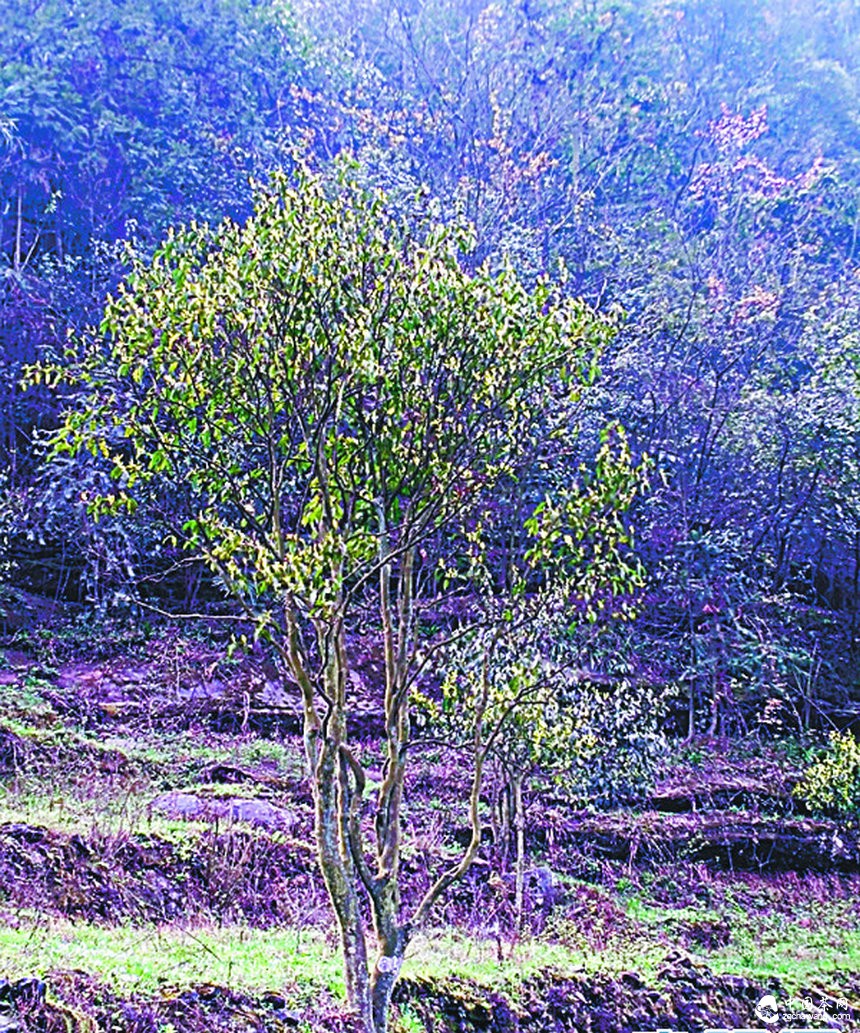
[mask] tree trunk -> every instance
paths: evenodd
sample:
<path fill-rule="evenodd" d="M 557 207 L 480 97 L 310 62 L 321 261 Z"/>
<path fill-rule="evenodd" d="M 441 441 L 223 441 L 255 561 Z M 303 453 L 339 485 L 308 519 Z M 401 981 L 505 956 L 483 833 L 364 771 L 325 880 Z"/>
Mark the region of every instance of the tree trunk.
<path fill-rule="evenodd" d="M 365 925 L 357 890 L 357 878 L 349 852 L 349 846 L 344 840 L 346 822 L 344 808 L 348 811 L 348 801 L 345 797 L 343 779 L 339 774 L 340 768 L 336 744 L 330 739 L 322 744 L 314 776 L 314 785 L 317 851 L 321 870 L 338 923 L 343 954 L 347 997 L 350 1008 L 359 1016 L 363 1033 L 375 1033 L 373 1026 Z"/>
<path fill-rule="evenodd" d="M 402 928 L 394 927 L 391 937 L 380 939 L 381 952 L 372 976 L 371 985 L 373 1026 L 375 1033 L 386 1033 L 392 995 L 399 973 L 407 943 L 406 933 Z"/>
<path fill-rule="evenodd" d="M 402 826 L 401 812 L 404 786 L 406 754 L 410 731 L 408 681 L 410 658 L 409 645 L 413 631 L 413 589 L 414 549 L 407 549 L 402 556 L 394 598 L 392 591 L 391 543 L 388 538 L 384 513 L 380 511 L 380 547 L 379 604 L 385 659 L 385 692 L 384 701 L 387 754 L 384 779 L 378 794 L 374 818 L 377 872 L 368 885 L 379 954 L 371 979 L 372 1016 L 375 1033 L 385 1033 L 393 992 L 409 936 L 400 916 L 401 902 L 399 878 Z"/>
<path fill-rule="evenodd" d="M 19 184 L 17 196 L 16 222 L 13 267 L 16 272 L 20 271 L 21 266 L 22 244 L 23 218 L 23 188 Z"/>
<path fill-rule="evenodd" d="M 315 835 L 318 862 L 339 927 L 348 1004 L 358 1018 L 361 1033 L 375 1033 L 366 938 L 366 925 L 359 895 L 361 880 L 351 844 L 353 791 L 350 784 L 348 766 L 344 758 L 348 751 L 346 740 L 346 688 L 347 674 L 345 632 L 342 622 L 322 623 L 317 627 L 318 645 L 324 664 L 321 687 L 309 676 L 301 632 L 293 609 L 287 600 L 284 613 L 287 648 L 284 655 L 302 693 L 305 753 L 312 784 L 315 812 Z M 322 718 L 316 704 L 319 689 L 328 706 Z"/>
<path fill-rule="evenodd" d="M 515 878 L 515 930 L 518 935 L 522 926 L 524 899 L 524 822 L 522 787 L 523 776 L 520 772 L 513 777 L 512 786 L 514 821 L 514 826 L 516 831 Z"/>

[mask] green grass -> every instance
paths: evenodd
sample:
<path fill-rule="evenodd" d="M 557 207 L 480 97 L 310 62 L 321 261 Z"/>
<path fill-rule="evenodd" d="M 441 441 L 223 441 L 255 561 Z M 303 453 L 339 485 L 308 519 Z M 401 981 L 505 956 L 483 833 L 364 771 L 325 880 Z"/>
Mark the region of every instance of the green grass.
<path fill-rule="evenodd" d="M 756 916 L 756 922 L 740 923 L 734 927 L 731 941 L 724 948 L 707 954 L 708 965 L 717 973 L 741 973 L 764 980 L 771 976 L 778 978 L 789 991 L 794 992 L 825 984 L 832 984 L 832 990 L 840 997 L 845 991 L 839 984 L 839 974 L 860 972 L 860 931 L 857 927 L 855 910 L 852 926 L 843 923 L 847 916 L 835 901 L 814 925 L 807 924 L 803 918 L 789 919 L 779 916 L 769 918 Z"/>
<path fill-rule="evenodd" d="M 48 974 L 55 970 L 77 969 L 90 973 L 120 995 L 165 993 L 198 983 L 219 983 L 252 993 L 275 989 L 294 1001 L 308 1001 L 322 993 L 341 1000 L 344 992 L 340 958 L 334 938 L 317 927 L 260 930 L 238 925 L 217 928 L 199 925 L 153 927 L 101 926 L 33 915 L 0 927 L 0 970 L 8 978 Z M 415 938 L 407 952 L 402 974 L 442 980 L 454 976 L 513 994 L 523 982 L 548 969 L 562 977 L 633 970 L 650 982 L 672 948 L 672 923 L 714 917 L 712 912 L 660 908 L 637 901 L 627 912 L 633 923 L 628 930 L 595 949 L 571 926 L 554 928 L 552 938 L 525 937 L 514 945 L 451 930 L 432 930 Z M 736 915 L 730 943 L 716 951 L 696 951 L 716 973 L 743 975 L 763 984 L 776 976 L 789 994 L 819 988 L 838 996 L 845 996 L 844 973 L 860 971 L 860 935 L 850 901 L 835 901 L 816 905 L 816 928 L 806 924 L 808 916 L 773 915 L 770 920 L 751 913 L 745 923 Z"/>
<path fill-rule="evenodd" d="M 43 795 L 3 795 L 0 786 L 0 825 L 21 823 L 42 827 L 69 835 L 78 834 L 85 838 L 93 836 L 115 836 L 154 837 L 172 844 L 181 851 L 195 849 L 200 838 L 216 828 L 215 823 L 195 820 L 170 819 L 149 811 L 145 800 L 121 797 L 103 800 L 95 796 L 82 799 L 69 795 L 51 797 Z M 295 849 L 312 849 L 308 845 L 281 832 L 272 832 L 244 822 L 221 822 L 220 832 L 243 831 L 266 841 L 291 843 Z M 237 795 L 245 795 L 240 787 L 232 787 Z"/>
<path fill-rule="evenodd" d="M 242 796 L 269 795 L 266 788 L 252 783 L 221 785 L 200 782 L 200 772 L 215 762 L 244 767 L 262 766 L 268 773 L 299 778 L 303 771 L 303 762 L 298 745 L 261 740 L 228 739 L 216 746 L 201 740 L 191 732 L 143 732 L 132 737 L 110 736 L 99 740 L 63 726 L 35 728 L 7 718 L 2 724 L 40 748 L 35 761 L 24 773 L 0 782 L 0 822 L 22 822 L 86 836 L 95 832 L 106 835 L 137 832 L 161 834 L 184 827 L 189 836 L 195 823 L 168 822 L 150 811 L 151 799 L 168 790 L 190 791 L 205 796 Z M 103 753 L 108 760 L 115 750 L 129 761 L 120 775 L 99 771 L 98 762 Z"/>
<path fill-rule="evenodd" d="M 48 974 L 52 971 L 78 969 L 92 974 L 121 994 L 152 993 L 202 982 L 220 983 L 252 992 L 267 990 L 295 993 L 303 989 L 320 989 L 342 997 L 343 983 L 339 957 L 333 945 L 315 928 L 266 931 L 240 927 L 206 928 L 101 926 L 56 919 L 42 919 L 16 928 L 0 927 L 0 969 L 6 978 Z"/>
<path fill-rule="evenodd" d="M 54 970 L 79 969 L 93 974 L 121 994 L 152 993 L 201 982 L 222 983 L 251 992 L 273 989 L 290 994 L 322 989 L 340 998 L 344 993 L 340 958 L 334 942 L 317 928 L 260 930 L 243 927 L 108 927 L 55 919 L 41 919 L 13 928 L 0 928 L 0 969 L 7 978 L 47 974 Z M 550 966 L 566 974 L 585 970 L 586 957 L 560 946 L 530 941 L 520 944 L 512 954 L 509 946 L 500 962 L 495 943 L 442 932 L 418 937 L 409 948 L 402 974 L 444 978 L 457 975 L 489 986 L 514 983 Z"/>
<path fill-rule="evenodd" d="M 731 932 L 729 943 L 715 949 L 693 946 L 688 948 L 718 974 L 737 974 L 763 982 L 776 977 L 790 993 L 828 985 L 837 996 L 844 995 L 844 987 L 839 984 L 840 975 L 860 973 L 860 924 L 856 902 L 843 899 L 817 900 L 811 895 L 805 903 L 781 906 L 776 894 L 769 900 L 734 902 L 730 893 L 723 907 L 658 908 L 635 897 L 625 903 L 626 914 L 639 925 L 641 938 L 670 938 L 686 924 L 726 920 Z"/>
<path fill-rule="evenodd" d="M 128 793 L 100 791 L 98 787 L 81 787 L 83 792 L 76 791 L 76 787 L 67 784 L 63 789 L 34 780 L 18 780 L 13 789 L 0 784 L 0 824 L 10 822 L 37 825 L 71 834 L 77 833 L 85 836 L 95 832 L 107 834 L 130 831 L 146 820 L 146 807 L 144 801 Z"/>
<path fill-rule="evenodd" d="M 68 835 L 77 834 L 86 838 L 92 836 L 153 836 L 179 845 L 192 845 L 201 835 L 213 829 L 213 824 L 208 822 L 166 818 L 149 810 L 148 803 L 155 792 L 139 797 L 127 794 L 94 794 L 83 796 L 70 792 L 50 794 L 33 789 L 23 792 L 5 792 L 0 785 L 0 824 L 19 823 L 42 827 Z M 243 823 L 235 823 L 231 827 L 247 829 L 271 840 L 273 835 Z M 242 787 L 234 787 L 231 795 L 247 796 Z"/>
<path fill-rule="evenodd" d="M 292 996 L 321 989 L 339 998 L 344 993 L 340 957 L 334 941 L 317 928 L 261 930 L 240 926 L 168 926 L 158 927 L 102 926 L 41 917 L 23 921 L 18 928 L 0 927 L 0 970 L 8 978 L 47 974 L 56 970 L 78 969 L 92 974 L 121 994 L 152 993 L 202 982 L 222 983 L 251 992 L 274 989 Z M 418 936 L 408 949 L 402 975 L 443 979 L 456 976 L 487 986 L 510 988 L 548 968 L 565 975 L 595 971 L 619 971 L 629 966 L 631 958 L 615 950 L 597 953 L 527 938 L 514 947 L 504 943 L 501 958 L 495 941 L 477 939 L 445 930 Z"/>
<path fill-rule="evenodd" d="M 0 683 L 0 716 L 7 725 L 12 721 L 26 720 L 27 725 L 41 727 L 57 722 L 58 718 L 55 710 L 42 696 L 41 690 L 50 684 L 39 678 L 26 676 L 12 683 Z"/>
<path fill-rule="evenodd" d="M 635 964 L 639 971 L 647 975 L 655 971 L 667 953 L 665 946 L 627 943 L 610 944 L 604 949 L 595 949 L 575 934 L 565 941 L 525 936 L 515 943 L 502 941 L 501 947 L 495 939 L 481 938 L 450 930 L 436 930 L 417 936 L 408 947 L 402 975 L 422 976 L 439 979 L 455 976 L 465 977 L 483 985 L 511 988 L 549 968 L 563 976 L 601 972 L 615 973 L 627 970 Z"/>
<path fill-rule="evenodd" d="M 201 741 L 200 734 L 186 730 L 175 731 L 161 730 L 154 732 L 145 730 L 132 736 L 111 736 L 105 740 L 105 745 L 120 750 L 131 760 L 140 760 L 150 765 L 163 768 L 168 772 L 198 770 L 213 763 L 225 763 L 244 768 L 262 767 L 279 776 L 301 778 L 304 774 L 304 760 L 299 744 L 265 739 L 221 736 L 217 744 Z"/>

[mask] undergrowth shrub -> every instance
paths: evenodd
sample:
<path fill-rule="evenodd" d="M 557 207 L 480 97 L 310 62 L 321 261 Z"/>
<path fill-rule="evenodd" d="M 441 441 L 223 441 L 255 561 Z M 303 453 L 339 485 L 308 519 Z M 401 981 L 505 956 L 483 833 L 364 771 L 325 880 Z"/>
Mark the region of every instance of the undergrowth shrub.
<path fill-rule="evenodd" d="M 829 744 L 809 766 L 793 792 L 814 812 L 844 817 L 860 817 L 860 745 L 850 732 L 832 731 L 829 736 Z"/>
<path fill-rule="evenodd" d="M 653 787 L 656 773 L 668 754 L 669 745 L 662 727 L 668 690 L 621 674 L 606 684 L 574 680 L 559 697 L 559 712 L 568 732 L 567 747 L 556 770 L 556 782 L 578 806 L 593 805 L 600 807 L 628 806 L 644 803 Z"/>

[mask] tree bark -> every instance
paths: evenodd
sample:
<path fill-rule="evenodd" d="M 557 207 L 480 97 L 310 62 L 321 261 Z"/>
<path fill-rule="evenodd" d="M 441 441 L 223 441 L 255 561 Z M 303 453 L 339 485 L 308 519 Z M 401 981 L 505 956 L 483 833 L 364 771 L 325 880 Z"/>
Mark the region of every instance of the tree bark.
<path fill-rule="evenodd" d="M 386 1033 L 392 995 L 399 973 L 408 940 L 405 930 L 394 922 L 388 937 L 381 939 L 380 944 L 381 951 L 374 970 L 371 982 L 372 1016 L 375 1033 Z"/>
<path fill-rule="evenodd" d="M 312 784 L 315 815 L 315 834 L 318 862 L 339 927 L 348 1004 L 358 1017 L 362 1033 L 377 1033 L 374 1026 L 365 924 L 359 893 L 360 882 L 353 849 L 353 790 L 350 784 L 350 771 L 344 758 L 347 753 L 345 688 L 347 679 L 345 630 L 341 621 L 321 622 L 317 628 L 318 643 L 324 666 L 320 685 L 309 676 L 296 615 L 288 599 L 284 609 L 287 648 L 284 656 L 302 694 L 305 753 Z M 318 695 L 326 705 L 325 717 L 321 717 L 318 708 Z"/>
<path fill-rule="evenodd" d="M 524 897 L 524 821 L 522 787 L 523 776 L 519 772 L 514 775 L 512 782 L 514 821 L 516 833 L 515 876 L 515 929 L 518 934 L 522 926 Z"/>
<path fill-rule="evenodd" d="M 15 272 L 19 272 L 21 268 L 22 244 L 23 216 L 23 187 L 19 184 L 17 195 L 16 222 L 13 267 Z"/>
<path fill-rule="evenodd" d="M 365 925 L 357 890 L 357 880 L 348 845 L 344 842 L 346 822 L 344 807 L 348 807 L 348 789 L 341 774 L 338 754 L 334 740 L 330 738 L 321 745 L 314 781 L 316 840 L 320 867 L 339 926 L 344 962 L 346 989 L 349 1006 L 360 1018 L 364 1033 L 375 1033 L 373 1027 Z"/>

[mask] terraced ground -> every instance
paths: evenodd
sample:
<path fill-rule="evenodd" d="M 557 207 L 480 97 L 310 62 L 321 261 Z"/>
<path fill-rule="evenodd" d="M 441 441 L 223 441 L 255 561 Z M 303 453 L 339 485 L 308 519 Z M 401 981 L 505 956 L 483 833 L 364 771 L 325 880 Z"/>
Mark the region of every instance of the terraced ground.
<path fill-rule="evenodd" d="M 29 641 L 27 651 L 0 652 L 0 973 L 0 1029 L 132 1032 L 347 1029 L 335 941 L 311 846 L 311 799 L 303 772 L 296 703 L 256 661 L 225 661 L 223 647 L 164 628 L 156 637 L 104 651 L 98 662 Z M 860 854 L 856 831 L 799 813 L 792 793 L 800 761 L 790 746 L 710 741 L 688 745 L 671 761 L 647 808 L 637 812 L 575 812 L 548 787 L 533 786 L 528 813 L 529 876 L 524 930 L 513 935 L 513 886 L 487 847 L 479 862 L 436 912 L 434 926 L 413 943 L 397 995 L 396 1030 L 598 1031 L 759 1025 L 754 1007 L 769 992 L 794 1025 L 851 1029 L 860 1014 Z M 437 748 L 419 757 L 409 787 L 409 893 L 419 894 L 435 870 L 456 854 L 465 823 L 465 776 Z M 375 666 L 370 658 L 355 682 L 367 699 L 352 728 L 372 777 L 379 762 L 379 717 L 372 705 Z"/>

